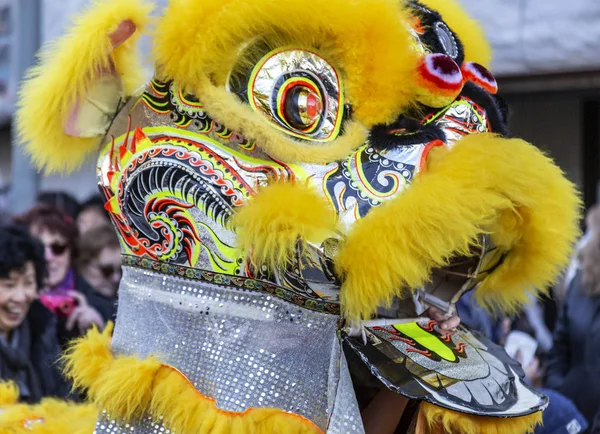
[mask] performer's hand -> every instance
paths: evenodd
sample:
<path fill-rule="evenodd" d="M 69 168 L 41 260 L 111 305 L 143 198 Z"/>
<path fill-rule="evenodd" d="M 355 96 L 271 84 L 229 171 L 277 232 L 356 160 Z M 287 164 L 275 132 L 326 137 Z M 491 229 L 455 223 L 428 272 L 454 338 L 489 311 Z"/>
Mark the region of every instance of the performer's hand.
<path fill-rule="evenodd" d="M 72 291 L 69 295 L 76 299 L 78 303 L 78 305 L 71 313 L 67 320 L 66 325 L 66 330 L 72 330 L 76 324 L 81 333 L 83 333 L 94 325 L 96 325 L 101 329 L 104 327 L 105 323 L 98 311 L 89 305 L 84 295 L 76 291 Z"/>
<path fill-rule="evenodd" d="M 431 307 L 426 311 L 426 315 L 430 318 L 438 322 L 441 329 L 446 330 L 450 330 L 454 331 L 460 324 L 460 318 L 457 316 L 453 316 L 447 319 L 442 312 L 436 308 Z"/>

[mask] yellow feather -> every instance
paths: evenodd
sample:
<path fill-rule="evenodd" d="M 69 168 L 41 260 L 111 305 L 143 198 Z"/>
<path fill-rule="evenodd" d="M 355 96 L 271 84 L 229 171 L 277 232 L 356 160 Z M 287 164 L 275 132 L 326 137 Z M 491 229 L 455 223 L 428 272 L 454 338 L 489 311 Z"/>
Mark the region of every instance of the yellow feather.
<path fill-rule="evenodd" d="M 21 404 L 4 407 L 0 413 L 0 434 L 89 434 L 93 432 L 97 417 L 98 411 L 93 405 L 85 404 L 77 404 L 51 399 L 45 399 L 37 405 L 29 405 Z"/>
<path fill-rule="evenodd" d="M 319 244 L 324 241 L 327 237 L 335 235 L 337 227 L 336 214 L 325 198 L 303 183 L 277 183 L 264 188 L 235 214 L 233 223 L 238 230 L 238 246 L 244 252 L 251 253 L 251 257 L 255 265 L 261 265 L 266 264 L 275 267 L 285 267 L 295 253 L 298 240 Z"/>
<path fill-rule="evenodd" d="M 279 409 L 267 408 L 252 408 L 242 413 L 225 411 L 216 407 L 214 400 L 200 394 L 189 381 L 178 371 L 153 359 L 137 360 L 132 357 L 112 357 L 109 346 L 111 327 L 101 334 L 94 330 L 85 337 L 77 340 L 67 355 L 67 373 L 79 387 L 85 389 L 93 402 L 113 416 L 129 422 L 134 421 L 145 415 L 150 415 L 157 420 L 161 416 L 167 427 L 180 434 L 221 434 L 286 432 L 292 434 L 310 434 L 323 433 L 313 423 L 304 418 Z"/>
<path fill-rule="evenodd" d="M 65 134 L 64 126 L 74 104 L 84 96 L 98 71 L 109 66 L 112 48 L 109 36 L 122 21 L 130 20 L 138 27 L 135 35 L 113 52 L 112 57 L 116 70 L 120 74 L 127 96 L 141 83 L 140 74 L 142 69 L 135 52 L 136 41 L 149 19 L 150 8 L 141 0 L 96 0 L 94 4 L 76 20 L 72 29 L 59 40 L 43 49 L 40 56 L 40 64 L 30 70 L 20 92 L 16 120 L 20 139 L 38 167 L 50 172 L 59 171 L 68 172 L 77 168 L 98 145 L 98 138 L 74 138 Z"/>
<path fill-rule="evenodd" d="M 459 1 L 455 0 L 420 0 L 424 5 L 438 12 L 451 29 L 457 34 L 463 45 L 465 53 L 465 61 L 470 62 L 475 62 L 489 68 L 492 60 L 492 50 L 490 45 L 480 24 L 469 15 L 464 9 Z"/>
<path fill-rule="evenodd" d="M 347 96 L 352 105 L 355 119 L 368 126 L 378 123 L 392 120 L 413 101 L 413 89 L 410 85 L 417 62 L 417 52 L 413 49 L 407 26 L 408 14 L 397 0 L 357 0 L 353 1 L 333 0 L 319 3 L 318 9 L 309 7 L 304 3 L 291 0 L 204 0 L 200 1 L 174 0 L 157 26 L 155 54 L 159 68 L 166 77 L 178 79 L 187 89 L 196 90 L 200 77 L 225 77 L 235 62 L 242 44 L 259 36 L 284 40 L 301 48 L 315 49 L 331 62 L 341 75 L 344 82 Z M 224 86 L 225 82 L 217 82 L 217 86 Z M 203 99 L 202 93 L 198 92 L 198 96 Z"/>
<path fill-rule="evenodd" d="M 440 147 L 431 152 L 427 169 L 418 176 L 410 187 L 396 198 L 373 210 L 354 226 L 336 258 L 336 266 L 343 277 L 342 298 L 345 314 L 351 317 L 369 317 L 380 304 L 389 304 L 394 296 L 406 295 L 404 291 L 422 286 L 429 279 L 432 268 L 445 265 L 453 254 L 467 254 L 479 233 L 490 231 L 499 248 L 510 252 L 503 263 L 477 288 L 477 296 L 484 305 L 494 305 L 508 312 L 526 302 L 529 294 L 553 281 L 568 261 L 572 246 L 578 235 L 579 201 L 575 188 L 552 161 L 536 148 L 522 140 L 507 140 L 484 134 L 468 136 L 459 141 L 450 152 Z M 520 218 L 518 227 L 508 216 L 516 212 Z"/>
<path fill-rule="evenodd" d="M 535 427 L 542 424 L 542 412 L 537 412 L 527 416 L 504 418 L 499 418 L 467 415 L 438 407 L 427 403 L 422 403 L 419 412 L 417 426 L 417 434 L 509 434 L 532 434 Z"/>
<path fill-rule="evenodd" d="M 0 406 L 9 405 L 17 403 L 19 399 L 19 389 L 14 382 L 0 382 Z"/>

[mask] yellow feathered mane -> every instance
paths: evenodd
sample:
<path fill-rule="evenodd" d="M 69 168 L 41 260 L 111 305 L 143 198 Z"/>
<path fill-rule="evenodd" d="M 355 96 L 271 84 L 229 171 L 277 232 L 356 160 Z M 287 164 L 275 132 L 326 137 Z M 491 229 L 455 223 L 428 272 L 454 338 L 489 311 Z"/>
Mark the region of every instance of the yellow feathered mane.
<path fill-rule="evenodd" d="M 143 0 L 97 0 L 87 11 L 77 18 L 72 29 L 57 41 L 45 47 L 40 54 L 39 64 L 30 70 L 20 92 L 16 116 L 18 135 L 36 165 L 49 172 L 68 172 L 75 169 L 98 148 L 99 137 L 86 138 L 69 136 L 64 130 L 70 115 L 78 102 L 85 98 L 87 91 L 103 70 L 113 68 L 121 79 L 123 97 L 128 96 L 143 83 L 141 76 L 142 68 L 135 49 L 137 39 L 149 20 L 150 7 Z M 130 21 L 137 29 L 135 35 L 113 51 L 109 36 L 124 21 Z"/>

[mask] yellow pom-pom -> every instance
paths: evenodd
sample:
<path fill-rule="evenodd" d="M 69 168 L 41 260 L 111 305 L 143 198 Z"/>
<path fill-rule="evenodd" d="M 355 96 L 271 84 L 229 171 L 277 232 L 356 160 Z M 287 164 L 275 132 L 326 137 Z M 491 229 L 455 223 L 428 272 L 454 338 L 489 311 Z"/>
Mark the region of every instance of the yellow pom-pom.
<path fill-rule="evenodd" d="M 250 253 L 251 259 L 254 265 L 269 265 L 275 267 L 282 267 L 288 264 L 295 253 L 299 242 L 322 243 L 327 237 L 335 234 L 337 225 L 336 214 L 324 197 L 320 196 L 317 191 L 301 183 L 277 183 L 264 188 L 235 214 L 233 222 L 238 232 L 239 248 L 243 251 Z"/>
<path fill-rule="evenodd" d="M 0 406 L 11 405 L 17 403 L 19 398 L 19 390 L 15 383 L 11 382 L 0 382 Z"/>

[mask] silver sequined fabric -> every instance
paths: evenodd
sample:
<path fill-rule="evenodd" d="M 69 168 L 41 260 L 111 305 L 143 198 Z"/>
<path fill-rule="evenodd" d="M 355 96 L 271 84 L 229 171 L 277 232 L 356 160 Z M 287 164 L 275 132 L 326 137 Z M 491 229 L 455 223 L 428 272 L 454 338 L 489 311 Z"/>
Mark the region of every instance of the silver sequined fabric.
<path fill-rule="evenodd" d="M 93 434 L 176 434 L 176 432 L 165 427 L 161 420 L 155 421 L 150 417 L 147 416 L 142 418 L 140 422 L 134 425 L 123 423 L 111 418 L 106 412 L 102 412 L 96 426 Z"/>
<path fill-rule="evenodd" d="M 164 363 L 174 367 L 184 374 L 201 394 L 215 399 L 217 406 L 223 410 L 241 412 L 249 408 L 264 407 L 278 408 L 306 417 L 326 432 L 331 418 L 359 426 L 360 417 L 336 332 L 338 316 L 302 309 L 268 294 L 169 276 L 131 267 L 124 267 L 124 277 L 119 294 L 119 312 L 112 344 L 115 355 L 134 355 L 139 358 L 155 355 Z M 105 429 L 97 428 L 97 434 L 128 432 L 116 422 L 111 423 L 113 431 L 109 430 L 106 420 L 100 420 Z M 153 433 L 151 425 L 147 427 L 134 427 L 141 432 Z"/>
<path fill-rule="evenodd" d="M 342 353 L 340 369 L 340 379 L 336 396 L 336 402 L 327 434 L 360 434 L 364 433 L 364 429 L 360 412 L 358 407 L 347 363 L 345 358 Z"/>

